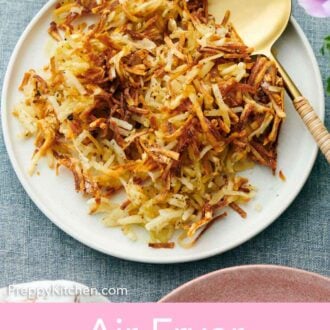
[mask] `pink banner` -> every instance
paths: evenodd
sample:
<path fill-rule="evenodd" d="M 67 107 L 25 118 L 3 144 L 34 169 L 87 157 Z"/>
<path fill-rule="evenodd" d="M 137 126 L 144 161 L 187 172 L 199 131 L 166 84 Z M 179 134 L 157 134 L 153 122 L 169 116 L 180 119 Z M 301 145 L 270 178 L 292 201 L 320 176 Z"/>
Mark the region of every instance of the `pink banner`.
<path fill-rule="evenodd" d="M 0 309 L 0 329 L 9 330 L 72 330 L 76 329 L 81 330 L 324 330 L 329 330 L 330 304 L 100 304 L 1 304 Z"/>

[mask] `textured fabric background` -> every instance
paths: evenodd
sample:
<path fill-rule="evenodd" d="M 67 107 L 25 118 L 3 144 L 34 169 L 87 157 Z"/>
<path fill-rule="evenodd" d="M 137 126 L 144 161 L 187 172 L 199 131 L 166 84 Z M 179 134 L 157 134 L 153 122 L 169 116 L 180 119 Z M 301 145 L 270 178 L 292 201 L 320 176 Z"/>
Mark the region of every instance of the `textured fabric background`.
<path fill-rule="evenodd" d="M 329 231 L 330 209 L 330 169 L 323 157 L 319 156 L 312 173 L 302 192 L 288 210 L 271 226 L 260 235 L 243 245 L 225 254 L 202 261 L 187 264 L 162 266 L 132 263 L 103 255 L 84 246 L 68 236 L 51 223 L 37 208 L 24 191 L 15 174 L 8 159 L 1 134 L 0 143 L 0 287 L 15 283 L 46 279 L 64 279 L 78 281 L 90 286 L 99 288 L 108 287 L 127 287 L 129 294 L 125 297 L 113 297 L 113 301 L 156 301 L 173 289 L 187 281 L 205 273 L 229 266 L 247 264 L 281 264 L 313 271 L 330 276 L 329 254 L 330 250 Z M 1 86 L 9 58 L 18 39 L 25 27 L 47 0 L 0 0 L 0 72 Z M 295 1 L 294 14 L 310 40 L 318 59 L 324 79 L 330 75 L 328 61 L 321 56 L 319 51 L 324 36 L 330 33 L 330 19 L 316 19 L 308 17 Z M 327 125 L 330 128 L 330 97 L 326 97 Z"/>

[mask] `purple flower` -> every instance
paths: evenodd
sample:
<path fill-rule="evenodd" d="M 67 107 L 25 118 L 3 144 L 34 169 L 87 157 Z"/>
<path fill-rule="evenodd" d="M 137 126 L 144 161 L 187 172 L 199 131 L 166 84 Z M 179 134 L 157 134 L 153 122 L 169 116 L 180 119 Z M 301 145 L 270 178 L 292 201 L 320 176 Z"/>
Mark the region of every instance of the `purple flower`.
<path fill-rule="evenodd" d="M 330 16 L 330 0 L 298 0 L 299 3 L 307 12 L 309 14 L 316 17 L 326 17 Z"/>

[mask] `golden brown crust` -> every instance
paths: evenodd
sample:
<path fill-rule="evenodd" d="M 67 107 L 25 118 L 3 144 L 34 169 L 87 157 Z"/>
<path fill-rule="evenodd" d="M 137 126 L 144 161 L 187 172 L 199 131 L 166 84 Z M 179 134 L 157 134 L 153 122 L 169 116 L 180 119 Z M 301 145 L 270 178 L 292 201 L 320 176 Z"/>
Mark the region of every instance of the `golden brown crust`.
<path fill-rule="evenodd" d="M 254 196 L 254 188 L 237 174 L 257 162 L 275 171 L 277 164 L 277 144 L 280 127 L 285 117 L 283 84 L 275 64 L 265 57 L 251 58 L 252 49 L 246 46 L 230 23 L 230 14 L 226 14 L 221 24 L 217 24 L 209 13 L 207 1 L 164 0 L 132 1 L 103 0 L 99 1 L 65 0 L 57 4 L 49 31 L 57 46 L 44 75 L 31 70 L 24 77 L 20 89 L 25 95 L 25 101 L 16 108 L 15 114 L 27 128 L 26 136 L 35 136 L 36 151 L 33 160 L 34 168 L 40 158 L 46 156 L 56 163 L 56 168 L 63 165 L 73 173 L 76 190 L 91 197 L 91 211 L 105 213 L 105 223 L 110 226 L 121 226 L 131 237 L 134 225 L 144 227 L 157 243 L 170 240 L 174 231 L 179 229 L 194 242 L 210 227 L 219 211 L 229 206 L 245 218 L 247 213 L 238 205 L 247 202 Z M 109 199 L 121 189 L 125 189 L 127 200 L 118 206 Z M 89 26 L 82 22 L 87 15 L 95 17 L 95 23 Z"/>
<path fill-rule="evenodd" d="M 173 249 L 175 247 L 175 243 L 173 242 L 169 242 L 165 243 L 149 243 L 148 246 L 155 249 Z"/>

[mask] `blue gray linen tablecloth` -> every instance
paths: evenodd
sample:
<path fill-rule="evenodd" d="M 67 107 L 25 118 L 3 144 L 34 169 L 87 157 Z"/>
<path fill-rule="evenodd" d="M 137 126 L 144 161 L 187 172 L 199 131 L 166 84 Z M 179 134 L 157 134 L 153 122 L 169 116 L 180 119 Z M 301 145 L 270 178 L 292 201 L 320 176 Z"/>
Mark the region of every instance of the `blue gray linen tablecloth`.
<path fill-rule="evenodd" d="M 187 281 L 211 271 L 235 265 L 252 264 L 280 264 L 304 269 L 330 276 L 329 254 L 330 250 L 329 230 L 330 210 L 330 168 L 323 157 L 319 155 L 311 176 L 300 194 L 287 211 L 271 226 L 261 234 L 245 244 L 222 255 L 198 262 L 178 265 L 151 265 L 128 262 L 104 255 L 81 244 L 68 236 L 49 221 L 37 208 L 22 188 L 10 164 L 1 133 L 0 143 L 0 287 L 15 283 L 46 279 L 58 279 L 75 280 L 95 288 L 123 287 L 128 289 L 128 296 L 112 296 L 113 301 L 139 302 L 156 301 L 173 289 Z M 0 0 L 0 80 L 1 87 L 9 58 L 18 39 L 26 26 L 47 0 Z M 295 1 L 294 15 L 307 35 L 316 53 L 324 80 L 330 73 L 328 61 L 319 54 L 323 38 L 330 33 L 330 19 L 319 19 L 308 17 Z M 330 128 L 330 97 L 326 99 L 326 125 Z"/>

